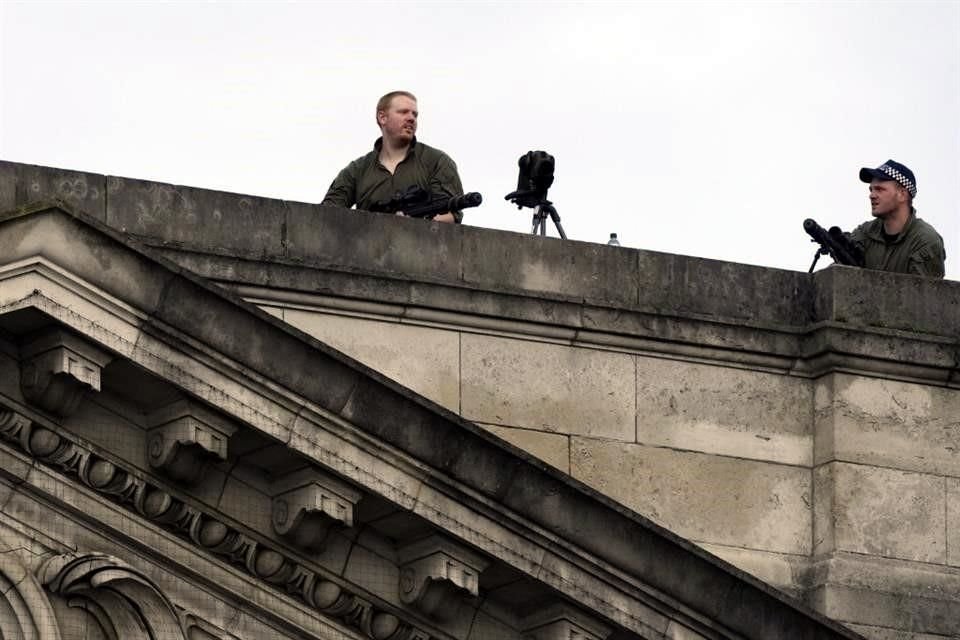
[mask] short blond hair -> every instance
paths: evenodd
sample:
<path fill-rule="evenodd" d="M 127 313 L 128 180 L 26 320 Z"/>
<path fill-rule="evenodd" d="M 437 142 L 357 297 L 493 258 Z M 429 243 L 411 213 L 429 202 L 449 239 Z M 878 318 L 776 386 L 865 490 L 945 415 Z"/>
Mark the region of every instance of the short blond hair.
<path fill-rule="evenodd" d="M 378 117 L 380 112 L 388 110 L 393 98 L 400 96 L 404 96 L 414 101 L 417 101 L 416 96 L 410 92 L 400 90 L 402 91 L 392 91 L 382 96 L 377 102 L 375 114 L 375 119 L 379 127 L 379 122 Z"/>

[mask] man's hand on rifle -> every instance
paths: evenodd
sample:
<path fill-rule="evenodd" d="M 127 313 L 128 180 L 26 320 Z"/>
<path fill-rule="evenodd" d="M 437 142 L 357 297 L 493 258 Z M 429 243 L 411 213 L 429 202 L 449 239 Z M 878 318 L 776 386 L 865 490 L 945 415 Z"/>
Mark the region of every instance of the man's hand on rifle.
<path fill-rule="evenodd" d="M 436 221 L 447 223 L 455 223 L 455 218 L 453 214 L 449 212 L 441 214 L 438 214 L 429 219 Z M 403 217 L 407 217 L 403 211 L 396 211 L 394 215 Z"/>

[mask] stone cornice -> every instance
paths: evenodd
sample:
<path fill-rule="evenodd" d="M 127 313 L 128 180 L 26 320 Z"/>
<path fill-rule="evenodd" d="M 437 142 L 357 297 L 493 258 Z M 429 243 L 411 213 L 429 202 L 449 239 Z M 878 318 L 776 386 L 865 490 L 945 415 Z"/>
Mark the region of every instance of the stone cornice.
<path fill-rule="evenodd" d="M 250 302 L 267 307 L 296 309 L 491 335 L 495 335 L 567 345 L 611 349 L 628 353 L 719 364 L 811 378 L 838 371 L 960 388 L 960 341 L 955 337 L 911 333 L 901 330 L 848 324 L 835 321 L 812 322 L 803 328 L 732 325 L 712 321 L 677 317 L 666 319 L 624 309 L 615 315 L 602 308 L 579 305 L 580 316 L 570 314 L 547 325 L 552 313 L 545 314 L 541 321 L 490 317 L 470 308 L 439 310 L 411 304 L 390 304 L 243 284 L 223 283 Z"/>
<path fill-rule="evenodd" d="M 401 619 L 394 610 L 366 594 L 360 593 L 337 577 L 305 564 L 295 556 L 259 540 L 230 524 L 213 512 L 195 507 L 178 497 L 176 492 L 152 480 L 142 478 L 130 470 L 61 433 L 35 422 L 15 408 L 0 405 L 0 441 L 13 445 L 33 459 L 79 481 L 94 492 L 122 506 L 138 516 L 191 542 L 198 550 L 217 557 L 221 561 L 240 568 L 267 585 L 299 600 L 322 614 L 359 631 L 372 640 L 429 640 L 432 636 L 415 622 Z"/>

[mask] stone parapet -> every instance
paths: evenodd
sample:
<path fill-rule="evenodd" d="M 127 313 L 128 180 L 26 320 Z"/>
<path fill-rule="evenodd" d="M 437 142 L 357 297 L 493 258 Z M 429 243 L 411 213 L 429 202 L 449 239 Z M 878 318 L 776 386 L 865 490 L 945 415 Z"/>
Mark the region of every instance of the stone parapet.
<path fill-rule="evenodd" d="M 233 280 L 255 284 L 257 276 L 249 270 L 272 271 L 266 264 L 293 268 L 286 276 L 297 280 L 297 267 L 384 278 L 395 282 L 382 291 L 384 301 L 428 304 L 429 293 L 411 287 L 416 282 L 558 302 L 573 302 L 673 318 L 696 318 L 741 326 L 807 330 L 811 324 L 828 322 L 949 337 L 956 330 L 951 321 L 960 306 L 960 284 L 845 268 L 826 269 L 814 275 L 705 259 L 476 228 L 415 221 L 313 205 L 112 176 L 107 176 L 0 161 L 0 209 L 9 210 L 41 199 L 60 199 L 114 228 L 156 246 L 256 262 L 251 265 L 239 265 Z M 487 299 L 484 315 L 502 316 L 503 305 Z M 300 278 L 299 286 L 270 281 L 263 284 L 317 292 Z M 349 296 L 369 299 L 370 290 Z M 580 326 L 591 329 L 589 320 L 581 317 Z M 457 302 L 443 297 L 442 308 Z M 471 301 L 485 304 L 482 294 Z M 565 323 L 562 316 L 547 321 Z"/>

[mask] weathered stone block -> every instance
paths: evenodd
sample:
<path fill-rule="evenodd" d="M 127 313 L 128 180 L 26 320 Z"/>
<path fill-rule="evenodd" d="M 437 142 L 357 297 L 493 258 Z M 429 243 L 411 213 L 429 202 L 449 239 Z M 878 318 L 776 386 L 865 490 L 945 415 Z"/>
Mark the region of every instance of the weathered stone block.
<path fill-rule="evenodd" d="M 486 429 L 521 449 L 533 455 L 556 468 L 568 473 L 570 469 L 570 453 L 569 436 L 536 431 L 481 424 Z"/>
<path fill-rule="evenodd" d="M 776 374 L 672 360 L 640 357 L 637 364 L 637 439 L 639 443 L 807 466 L 811 466 L 813 441 L 811 432 L 812 388 L 808 380 Z"/>
<path fill-rule="evenodd" d="M 452 411 L 460 411 L 460 356 L 459 333 L 392 322 L 386 322 L 293 309 L 284 309 L 284 320 L 291 324 Z"/>
<path fill-rule="evenodd" d="M 646 310 L 703 317 L 748 320 L 752 323 L 762 322 L 780 326 L 803 326 L 808 320 L 812 290 L 809 277 L 805 273 L 767 268 L 700 258 L 647 251 L 638 251 L 640 282 L 639 308 Z"/>
<path fill-rule="evenodd" d="M 838 373 L 825 376 L 817 381 L 815 397 L 816 461 L 820 464 L 835 460 L 889 467 L 905 470 L 960 476 L 960 390 L 930 386 L 887 379 L 869 378 Z"/>
<path fill-rule="evenodd" d="M 246 255 L 259 257 L 280 256 L 283 252 L 283 225 L 287 214 L 283 201 L 244 195 L 111 176 L 106 179 L 109 196 L 106 221 L 109 225 L 123 232 L 150 237 L 155 241 L 220 252 L 228 251 L 230 255 Z"/>
<path fill-rule="evenodd" d="M 876 270 L 837 266 L 817 271 L 814 275 L 813 321 L 834 321 L 854 326 L 901 330 L 913 333 L 930 333 L 955 338 L 957 311 L 960 307 L 960 288 L 955 281 L 921 277 Z M 885 295 L 877 295 L 877 291 L 883 291 Z"/>
<path fill-rule="evenodd" d="M 635 375 L 634 358 L 624 354 L 489 336 L 463 334 L 462 339 L 462 412 L 464 417 L 476 421 L 536 429 L 541 431 L 593 436 L 633 442 L 635 435 Z"/>
<path fill-rule="evenodd" d="M 946 563 L 946 498 L 944 477 L 843 463 L 831 463 L 832 491 L 832 514 L 817 513 L 818 520 L 822 515 L 832 517 L 836 549 L 877 556 L 942 564 Z M 817 491 L 830 491 L 830 483 L 817 483 Z"/>
<path fill-rule="evenodd" d="M 811 502 L 810 470 L 789 466 L 652 447 L 578 438 L 571 441 L 571 474 L 579 479 L 682 536 L 694 541 L 721 544 L 783 553 L 806 554 L 810 552 Z"/>
<path fill-rule="evenodd" d="M 361 272 L 384 272 L 402 274 L 405 279 L 460 280 L 460 247 L 463 230 L 460 226 L 374 213 L 353 211 L 334 207 L 291 207 L 287 221 L 287 255 L 293 261 L 311 264 L 331 265 Z"/>
<path fill-rule="evenodd" d="M 577 299 L 616 302 L 630 306 L 636 304 L 638 282 L 637 251 L 586 242 L 566 241 L 524 234 L 514 234 L 482 229 L 472 229 L 463 238 L 463 279 L 468 283 L 488 286 L 498 290 L 521 289 L 533 292 L 542 292 Z"/>
<path fill-rule="evenodd" d="M 106 179 L 103 175 L 32 165 L 16 164 L 15 204 L 19 206 L 42 200 L 61 200 L 73 207 L 103 222 L 105 218 L 106 194 Z"/>

